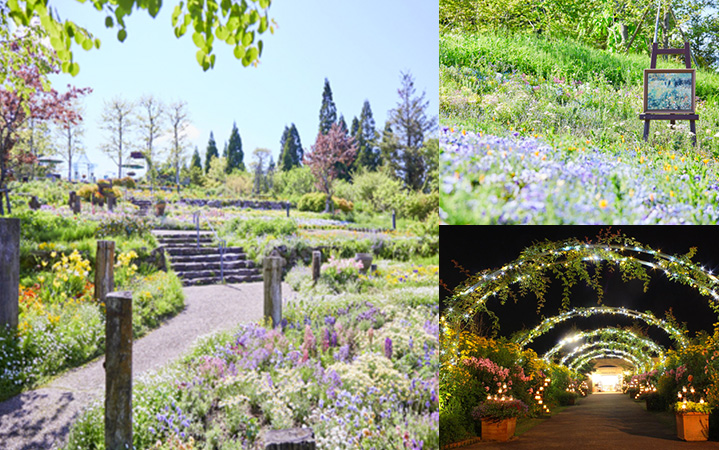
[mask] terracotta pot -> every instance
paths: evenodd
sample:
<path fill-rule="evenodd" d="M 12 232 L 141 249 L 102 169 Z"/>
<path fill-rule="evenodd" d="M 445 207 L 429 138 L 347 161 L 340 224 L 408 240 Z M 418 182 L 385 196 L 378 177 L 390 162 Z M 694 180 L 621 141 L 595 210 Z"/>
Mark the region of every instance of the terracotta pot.
<path fill-rule="evenodd" d="M 482 428 L 481 433 L 482 440 L 489 441 L 507 441 L 514 435 L 516 426 L 516 418 L 509 418 L 507 419 L 496 420 L 486 419 L 482 419 L 481 424 Z"/>
<path fill-rule="evenodd" d="M 155 206 L 156 216 L 163 216 L 165 213 L 166 203 L 156 203 Z"/>
<path fill-rule="evenodd" d="M 676 413 L 676 421 L 678 438 L 687 441 L 706 441 L 708 438 L 709 414 L 694 412 L 686 412 L 684 413 Z"/>

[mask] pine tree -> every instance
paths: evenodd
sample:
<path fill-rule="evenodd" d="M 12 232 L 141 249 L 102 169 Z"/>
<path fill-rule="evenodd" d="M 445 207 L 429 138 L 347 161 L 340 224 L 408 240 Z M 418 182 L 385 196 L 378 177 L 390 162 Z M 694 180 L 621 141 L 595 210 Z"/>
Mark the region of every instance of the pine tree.
<path fill-rule="evenodd" d="M 365 100 L 361 113 L 357 131 L 352 134 L 356 139 L 358 146 L 358 154 L 355 165 L 357 167 L 364 167 L 372 171 L 377 170 L 381 163 L 380 151 L 377 144 L 378 134 L 375 128 L 375 123 L 370 106 L 369 101 Z"/>
<path fill-rule="evenodd" d="M 205 172 L 207 173 L 210 167 L 211 160 L 214 158 L 218 158 L 219 154 L 214 137 L 212 130 L 210 136 L 206 151 L 205 164 Z"/>
<path fill-rule="evenodd" d="M 294 123 L 289 127 L 285 127 L 280 143 L 281 143 L 281 151 L 279 161 L 279 167 L 281 171 L 287 171 L 295 167 L 299 167 L 301 163 L 303 155 L 303 151 L 300 142 L 300 138 Z"/>
<path fill-rule="evenodd" d="M 236 169 L 241 171 L 245 171 L 244 157 L 244 153 L 242 149 L 242 143 L 236 123 L 234 121 L 229 141 L 227 145 L 227 163 L 226 172 L 230 173 Z"/>
<path fill-rule="evenodd" d="M 202 169 L 202 165 L 201 158 L 199 154 L 199 151 L 197 146 L 195 146 L 195 149 L 193 154 L 191 158 L 190 167 L 196 167 L 200 169 Z"/>
<path fill-rule="evenodd" d="M 396 135 L 400 150 L 389 163 L 404 182 L 405 186 L 414 190 L 420 189 L 425 185 L 427 176 L 429 176 L 428 169 L 423 153 L 423 148 L 425 141 L 425 134 L 435 129 L 436 125 L 436 117 L 427 117 L 425 112 L 429 103 L 425 98 L 425 92 L 416 97 L 413 76 L 409 73 L 401 73 L 402 84 L 398 92 L 400 99 L 396 107 L 389 112 L 389 121 Z"/>
<path fill-rule="evenodd" d="M 322 102 L 319 117 L 320 121 L 319 128 L 319 133 L 324 135 L 328 133 L 333 124 L 336 123 L 337 118 L 336 107 L 333 101 L 331 88 L 328 80 L 326 77 L 322 98 Z"/>
<path fill-rule="evenodd" d="M 343 132 L 346 133 L 348 133 L 348 128 L 345 120 L 343 115 L 341 114 L 339 119 L 338 120 L 338 124 Z"/>

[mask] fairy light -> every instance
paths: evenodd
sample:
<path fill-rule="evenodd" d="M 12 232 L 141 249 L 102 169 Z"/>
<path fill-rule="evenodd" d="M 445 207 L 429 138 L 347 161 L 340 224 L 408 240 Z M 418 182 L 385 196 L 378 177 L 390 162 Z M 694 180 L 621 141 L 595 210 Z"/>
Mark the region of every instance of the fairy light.
<path fill-rule="evenodd" d="M 665 352 L 658 344 L 651 340 L 641 337 L 629 330 L 620 329 L 611 327 L 606 327 L 590 331 L 582 331 L 572 336 L 563 339 L 555 346 L 543 355 L 543 359 L 550 362 L 555 354 L 562 350 L 565 345 L 584 339 L 593 338 L 597 336 L 607 335 L 611 335 L 618 339 L 627 341 L 638 348 L 646 348 L 650 351 L 660 356 Z"/>

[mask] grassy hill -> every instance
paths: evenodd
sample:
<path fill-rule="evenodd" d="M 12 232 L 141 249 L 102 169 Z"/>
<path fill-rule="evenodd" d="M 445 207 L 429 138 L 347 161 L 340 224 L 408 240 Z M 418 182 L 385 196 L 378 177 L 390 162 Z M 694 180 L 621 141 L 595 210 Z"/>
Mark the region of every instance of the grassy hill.
<path fill-rule="evenodd" d="M 441 36 L 440 47 L 441 177 L 441 216 L 447 223 L 694 223 L 718 223 L 718 74 L 704 71 L 697 73 L 697 146 L 693 146 L 688 121 L 671 126 L 666 120 L 652 122 L 649 142 L 643 141 L 643 123 L 637 116 L 642 110 L 642 73 L 649 65 L 649 57 L 641 55 L 620 55 L 598 50 L 570 40 L 552 40 L 525 35 L 494 35 L 454 32 Z M 681 67 L 677 62 L 660 60 L 659 67 Z"/>

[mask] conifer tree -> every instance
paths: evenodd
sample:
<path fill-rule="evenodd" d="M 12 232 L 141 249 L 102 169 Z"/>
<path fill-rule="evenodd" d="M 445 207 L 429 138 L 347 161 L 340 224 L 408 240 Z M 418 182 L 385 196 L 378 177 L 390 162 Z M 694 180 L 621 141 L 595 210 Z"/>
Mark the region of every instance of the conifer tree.
<path fill-rule="evenodd" d="M 294 123 L 289 127 L 285 127 L 280 143 L 281 143 L 281 152 L 279 162 L 279 167 L 281 171 L 287 171 L 295 167 L 300 167 L 303 155 L 303 150 L 300 143 L 300 138 Z"/>
<path fill-rule="evenodd" d="M 200 169 L 202 169 L 202 165 L 201 158 L 199 154 L 199 151 L 197 146 L 195 146 L 195 149 L 193 154 L 191 158 L 190 166 L 191 168 L 196 167 Z"/>
<path fill-rule="evenodd" d="M 378 133 L 375 127 L 375 123 L 370 106 L 369 101 L 365 100 L 361 113 L 357 130 L 351 134 L 356 140 L 358 147 L 358 154 L 355 165 L 357 167 L 364 167 L 374 172 L 380 166 L 381 162 L 380 150 L 377 143 Z"/>
<path fill-rule="evenodd" d="M 332 97 L 332 93 L 328 79 L 326 77 L 322 98 L 322 102 L 319 117 L 320 121 L 319 128 L 319 133 L 324 135 L 328 133 L 333 124 L 336 123 L 337 119 L 336 107 Z"/>
<path fill-rule="evenodd" d="M 219 154 L 214 137 L 212 130 L 210 136 L 206 151 L 205 162 L 205 172 L 207 173 L 210 167 L 211 160 L 214 158 L 218 158 Z"/>
<path fill-rule="evenodd" d="M 234 121 L 229 141 L 227 145 L 227 162 L 226 173 L 230 173 L 234 170 L 237 169 L 241 171 L 245 171 L 244 157 L 244 153 L 242 149 L 242 143 L 236 123 Z"/>

